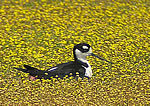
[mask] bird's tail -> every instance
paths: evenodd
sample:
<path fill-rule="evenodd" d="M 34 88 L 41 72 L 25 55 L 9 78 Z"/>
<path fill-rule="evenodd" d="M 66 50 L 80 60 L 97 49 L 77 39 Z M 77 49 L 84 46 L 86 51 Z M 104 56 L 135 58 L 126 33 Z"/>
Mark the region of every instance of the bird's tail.
<path fill-rule="evenodd" d="M 39 70 L 36 68 L 26 65 L 24 65 L 25 69 L 19 68 L 14 68 L 16 69 L 23 72 L 28 73 L 30 74 L 28 75 L 34 76 L 38 76 L 38 78 L 41 78 L 45 76 L 45 71 Z"/>
<path fill-rule="evenodd" d="M 26 65 L 24 65 L 25 69 L 21 68 L 14 68 L 16 69 L 23 72 L 28 73 L 30 73 L 30 71 L 37 70 L 36 68 Z"/>
<path fill-rule="evenodd" d="M 27 69 L 19 68 L 14 68 L 16 69 L 23 72 L 27 73 Z"/>

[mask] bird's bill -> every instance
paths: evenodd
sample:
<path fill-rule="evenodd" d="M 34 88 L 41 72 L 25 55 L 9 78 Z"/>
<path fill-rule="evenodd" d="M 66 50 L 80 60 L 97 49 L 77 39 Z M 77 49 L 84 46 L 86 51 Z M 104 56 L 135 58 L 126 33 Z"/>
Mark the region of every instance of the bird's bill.
<path fill-rule="evenodd" d="M 91 52 L 91 56 L 93 56 L 105 61 L 109 63 L 113 64 L 113 63 L 109 61 L 98 56 L 92 53 Z"/>

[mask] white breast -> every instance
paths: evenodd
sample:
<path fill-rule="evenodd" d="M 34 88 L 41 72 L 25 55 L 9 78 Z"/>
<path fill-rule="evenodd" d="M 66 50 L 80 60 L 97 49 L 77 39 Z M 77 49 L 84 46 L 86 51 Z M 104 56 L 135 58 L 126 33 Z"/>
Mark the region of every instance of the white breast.
<path fill-rule="evenodd" d="M 82 66 L 83 67 L 86 69 L 85 76 L 90 77 L 92 77 L 92 72 L 90 64 L 87 62 L 89 61 L 85 62 L 88 64 L 88 67 Z"/>

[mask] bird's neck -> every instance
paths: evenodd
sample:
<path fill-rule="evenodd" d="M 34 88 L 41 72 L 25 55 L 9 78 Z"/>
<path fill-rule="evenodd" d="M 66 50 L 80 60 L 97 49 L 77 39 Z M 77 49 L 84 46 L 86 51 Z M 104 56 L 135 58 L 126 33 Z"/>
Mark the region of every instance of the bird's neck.
<path fill-rule="evenodd" d="M 81 54 L 75 54 L 74 52 L 74 56 L 75 60 L 78 60 L 85 63 L 88 62 L 86 58 L 87 57 Z"/>
<path fill-rule="evenodd" d="M 90 66 L 88 62 L 89 61 L 84 61 L 84 62 L 77 59 L 76 61 L 75 59 L 75 63 L 79 64 L 87 68 Z"/>
<path fill-rule="evenodd" d="M 86 56 L 77 56 L 75 59 L 75 61 L 79 63 L 86 66 L 87 67 L 90 65 L 87 59 L 86 60 Z M 85 65 L 85 64 L 86 64 L 87 65 Z"/>
<path fill-rule="evenodd" d="M 78 60 L 84 63 L 88 63 L 87 58 L 86 60 L 86 56 L 85 58 L 81 57 L 83 58 L 77 58 Z"/>

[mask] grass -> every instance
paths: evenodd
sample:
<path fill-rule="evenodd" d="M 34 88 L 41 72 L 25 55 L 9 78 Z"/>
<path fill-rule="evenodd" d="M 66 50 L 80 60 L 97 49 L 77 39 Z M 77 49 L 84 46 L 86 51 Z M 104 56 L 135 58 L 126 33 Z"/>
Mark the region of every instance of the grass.
<path fill-rule="evenodd" d="M 149 56 L 150 51 L 149 46 L 150 24 L 150 2 L 146 0 L 141 1 L 137 0 L 128 1 L 122 0 L 70 0 L 33 0 L 31 1 L 27 0 L 23 1 L 19 0 L 1 0 L 0 4 L 0 50 L 0 105 L 149 105 L 150 103 L 150 87 Z M 117 64 L 110 65 L 106 62 L 90 57 L 88 59 L 92 67 L 93 75 L 90 84 L 87 79 L 76 81 L 74 79 L 44 80 L 42 82 L 38 80 L 34 81 L 29 81 L 28 74 L 20 72 L 14 69 L 14 67 L 23 67 L 23 64 L 27 64 L 44 70 L 56 65 L 57 64 L 66 62 L 69 60 L 73 60 L 72 49 L 75 44 L 81 43 L 82 41 L 91 45 L 95 54 L 112 61 Z"/>

